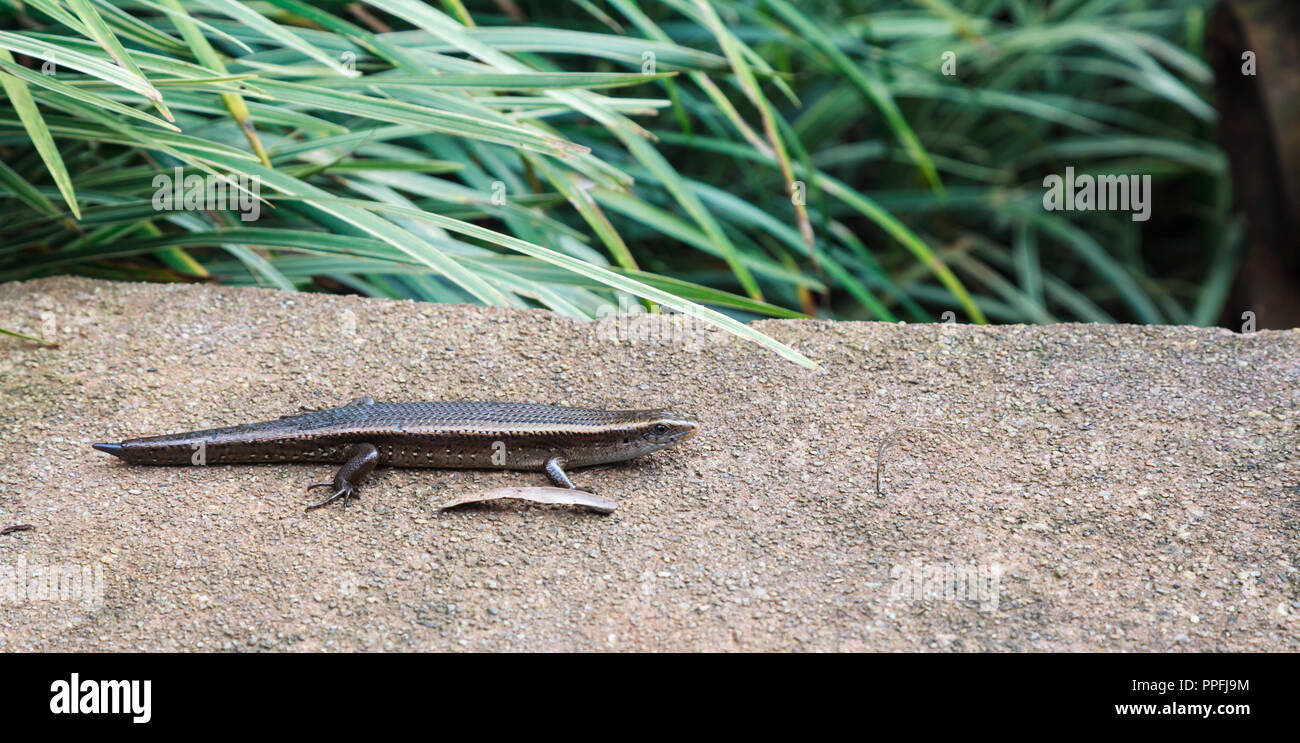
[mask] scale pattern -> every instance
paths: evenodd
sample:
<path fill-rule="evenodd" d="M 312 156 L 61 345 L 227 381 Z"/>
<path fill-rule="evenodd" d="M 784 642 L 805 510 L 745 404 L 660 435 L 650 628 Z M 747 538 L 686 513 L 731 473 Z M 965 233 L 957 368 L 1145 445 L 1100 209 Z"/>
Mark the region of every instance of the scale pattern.
<path fill-rule="evenodd" d="M 307 413 L 282 419 L 300 421 L 299 427 L 306 430 L 337 425 L 402 426 L 472 426 L 476 424 L 493 427 L 515 424 L 527 427 L 595 427 L 634 422 L 664 412 L 647 410 L 618 411 L 575 408 L 526 403 L 468 402 L 441 402 L 354 403 L 342 407 Z"/>

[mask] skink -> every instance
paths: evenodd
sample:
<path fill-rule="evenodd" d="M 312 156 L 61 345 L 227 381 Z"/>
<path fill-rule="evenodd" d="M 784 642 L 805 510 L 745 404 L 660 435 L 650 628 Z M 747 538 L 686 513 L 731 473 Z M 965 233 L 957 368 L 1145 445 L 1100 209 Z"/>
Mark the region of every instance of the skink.
<path fill-rule="evenodd" d="M 694 419 L 664 410 L 597 410 L 524 403 L 482 402 L 406 402 L 378 403 L 370 398 L 361 398 L 341 407 L 284 416 L 277 420 L 128 440 L 118 443 L 95 443 L 94 448 L 135 464 L 158 465 L 301 462 L 343 462 L 332 481 L 308 486 L 332 488 L 332 495 L 307 509 L 318 508 L 338 499 L 358 498 L 359 483 L 378 465 L 409 467 L 542 470 L 557 487 L 575 488 L 563 469 L 630 460 L 670 446 L 694 435 L 699 427 Z"/>

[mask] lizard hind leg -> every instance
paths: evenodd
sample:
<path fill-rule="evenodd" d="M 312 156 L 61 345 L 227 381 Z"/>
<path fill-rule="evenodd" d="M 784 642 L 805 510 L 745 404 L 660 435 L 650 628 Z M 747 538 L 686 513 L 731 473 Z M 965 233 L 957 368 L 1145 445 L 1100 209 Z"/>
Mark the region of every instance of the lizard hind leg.
<path fill-rule="evenodd" d="M 336 490 L 331 496 L 306 508 L 307 511 L 314 510 L 342 497 L 346 506 L 350 498 L 360 499 L 357 489 L 364 478 L 373 471 L 378 462 L 379 454 L 375 446 L 368 443 L 354 444 L 348 451 L 348 460 L 338 471 L 331 482 L 316 483 L 307 487 L 309 490 L 316 487 L 332 487 Z"/>

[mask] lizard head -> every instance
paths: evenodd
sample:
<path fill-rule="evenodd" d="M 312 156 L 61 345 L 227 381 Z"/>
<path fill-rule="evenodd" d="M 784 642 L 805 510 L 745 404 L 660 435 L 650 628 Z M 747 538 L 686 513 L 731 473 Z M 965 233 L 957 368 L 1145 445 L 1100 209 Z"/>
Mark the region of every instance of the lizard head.
<path fill-rule="evenodd" d="M 691 417 L 677 414 L 664 410 L 648 411 L 644 419 L 636 428 L 636 432 L 644 443 L 649 445 L 654 449 L 661 449 L 683 441 L 695 435 L 698 430 L 698 423 Z"/>

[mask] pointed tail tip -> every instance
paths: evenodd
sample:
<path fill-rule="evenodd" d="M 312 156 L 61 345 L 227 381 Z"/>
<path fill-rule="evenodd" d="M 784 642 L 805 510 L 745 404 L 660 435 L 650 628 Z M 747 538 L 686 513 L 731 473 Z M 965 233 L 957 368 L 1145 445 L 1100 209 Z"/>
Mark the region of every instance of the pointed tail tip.
<path fill-rule="evenodd" d="M 95 449 L 120 457 L 123 455 L 123 445 L 118 443 L 96 443 L 92 445 Z"/>

